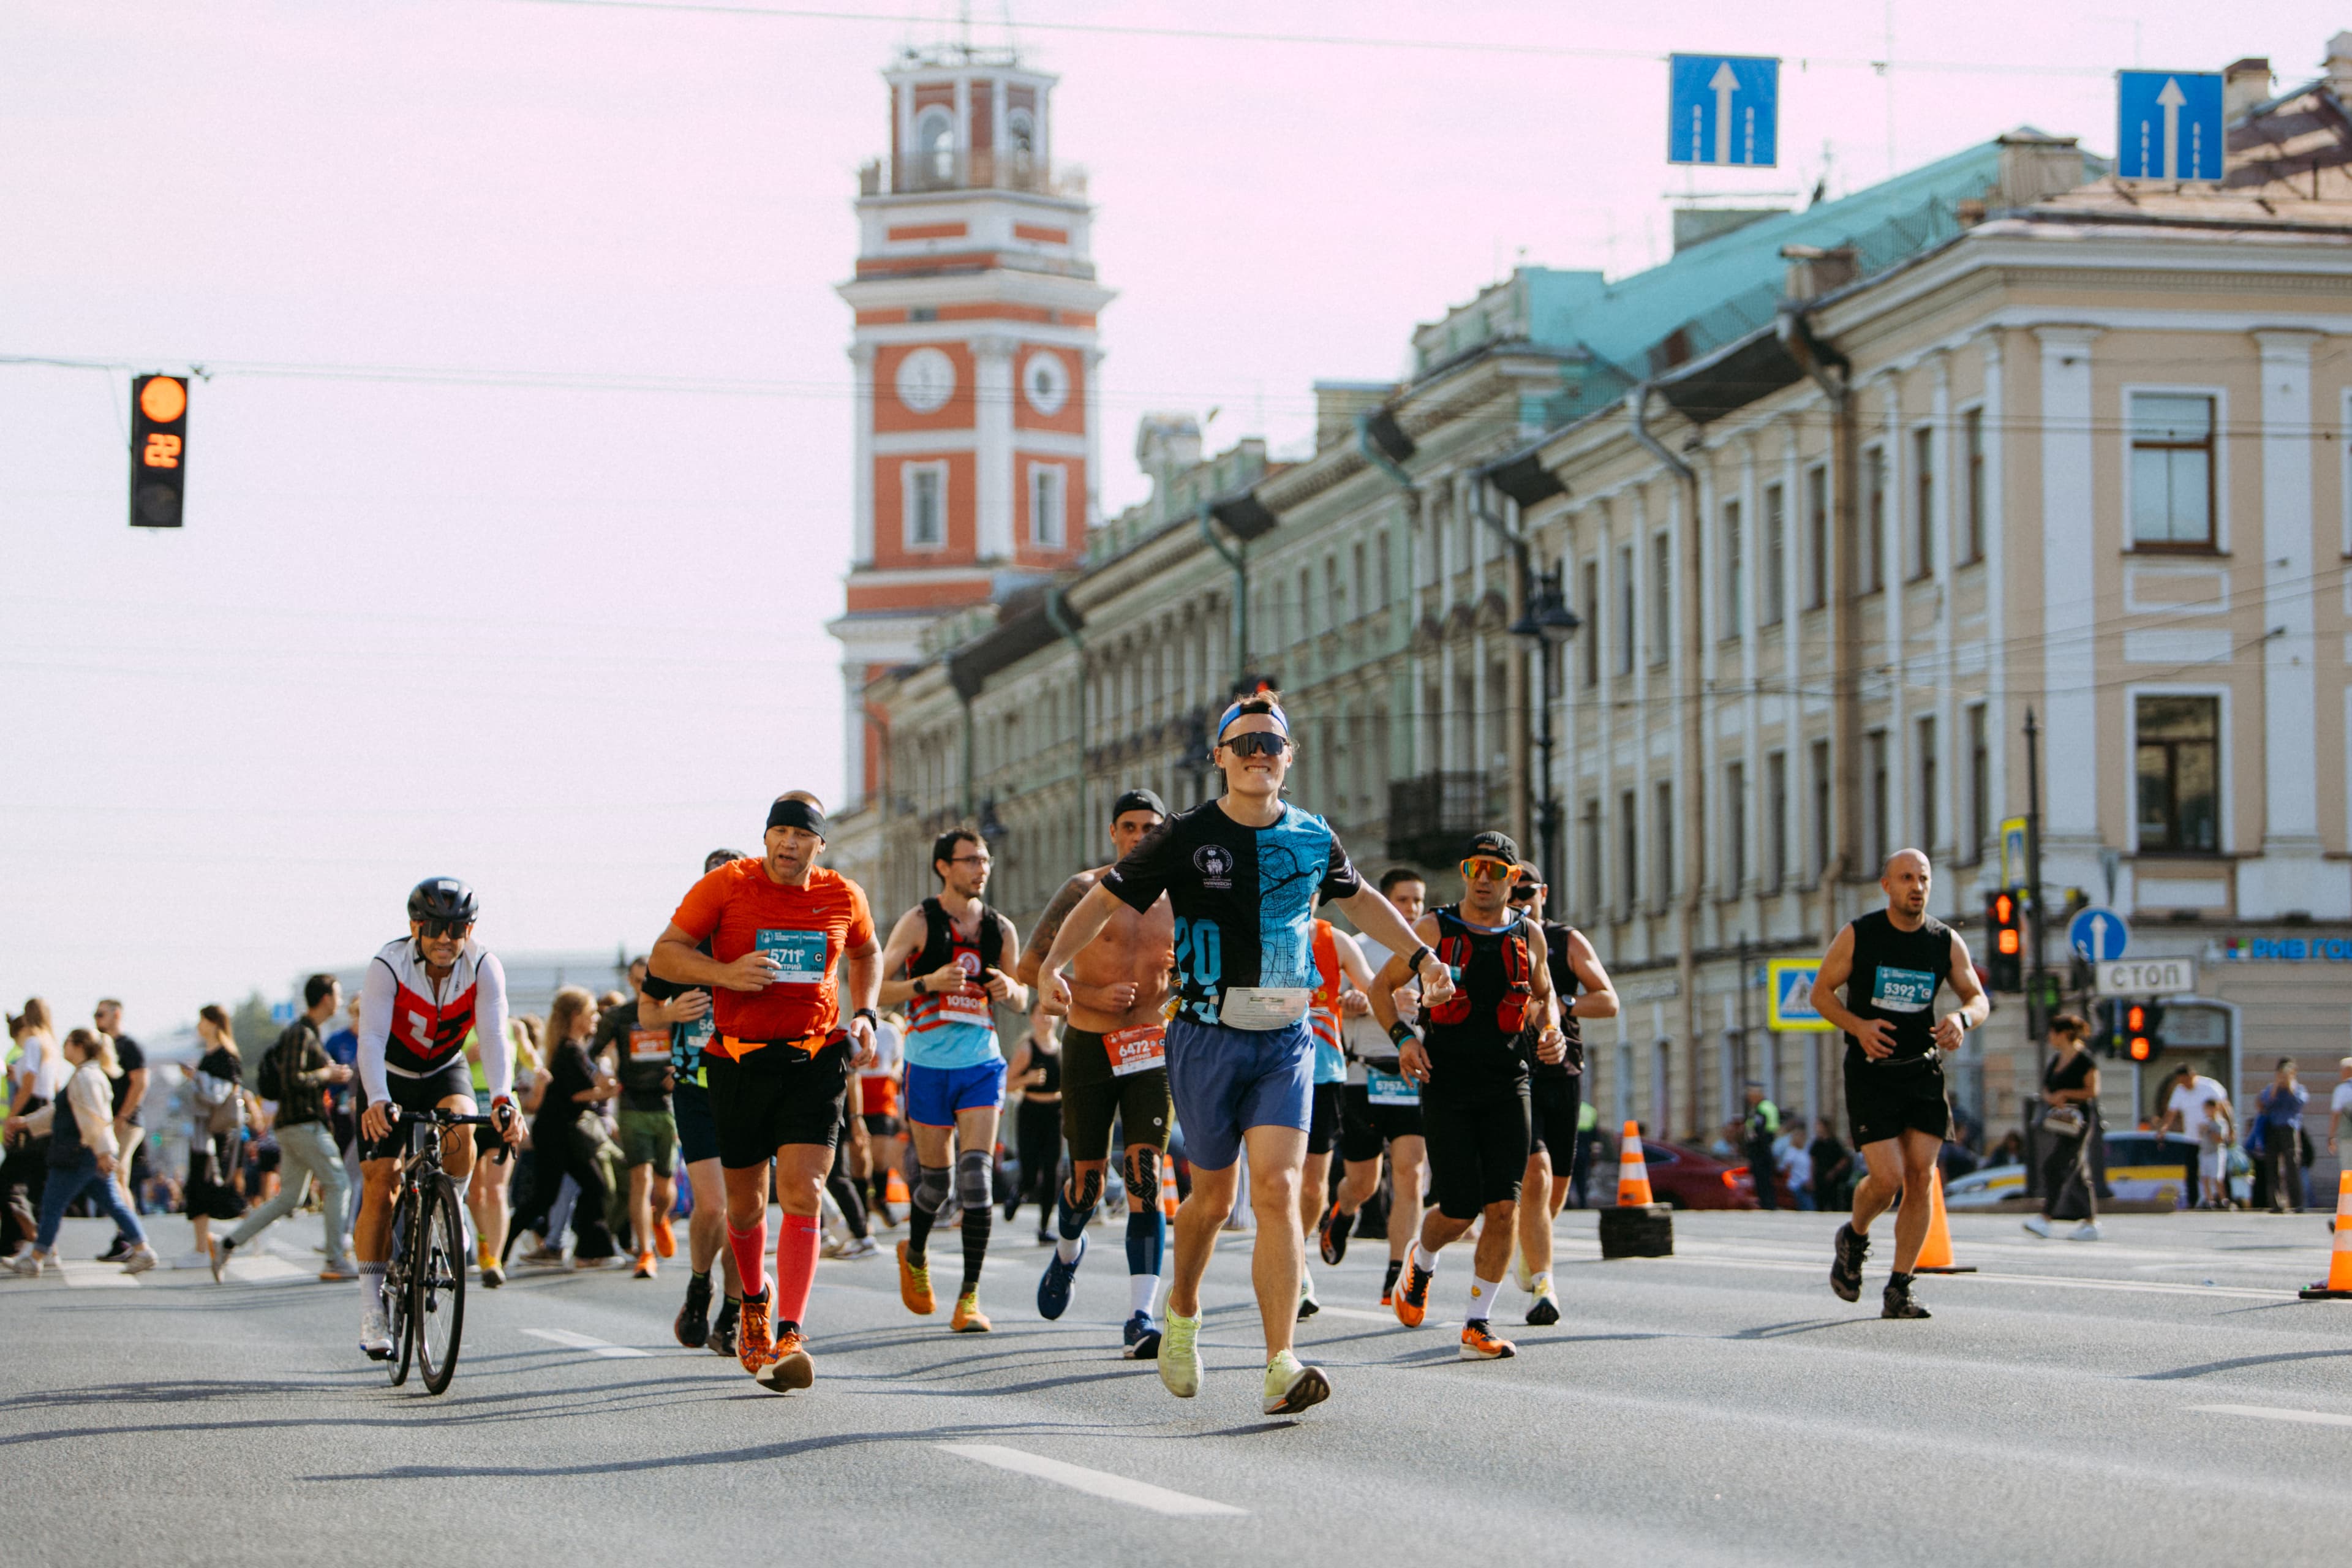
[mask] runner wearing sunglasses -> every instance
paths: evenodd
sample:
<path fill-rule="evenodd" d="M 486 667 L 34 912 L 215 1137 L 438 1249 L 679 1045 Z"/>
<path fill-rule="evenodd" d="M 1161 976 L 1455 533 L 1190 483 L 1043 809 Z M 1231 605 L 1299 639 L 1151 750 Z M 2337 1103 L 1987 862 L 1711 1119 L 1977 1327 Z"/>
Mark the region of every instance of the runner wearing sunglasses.
<path fill-rule="evenodd" d="M 1108 870 L 1071 911 L 1039 968 L 1040 990 L 1066 1005 L 1072 992 L 1062 972 L 1122 908 L 1147 912 L 1166 894 L 1174 912 L 1173 947 L 1180 997 L 1164 1042 L 1171 1090 L 1194 1172 L 1193 1189 L 1177 1215 L 1172 1277 L 1158 1362 L 1163 1384 L 1179 1397 L 1193 1397 L 1201 1382 L 1199 1287 L 1222 1226 L 1234 1203 L 1244 1154 L 1256 1226 L 1253 1276 L 1268 1353 L 1263 1409 L 1269 1414 L 1293 1414 L 1328 1398 L 1330 1385 L 1323 1370 L 1301 1364 L 1292 1348 L 1304 1248 L 1297 1206 L 1310 1119 L 1314 1044 L 1305 1018 L 1315 984 L 1310 930 L 1318 901 L 1338 904 L 1370 938 L 1412 955 L 1397 971 L 1421 973 L 1433 1002 L 1451 994 L 1451 978 L 1384 897 L 1363 883 L 1328 823 L 1281 800 L 1294 750 L 1286 718 L 1273 693 L 1262 691 L 1231 705 L 1215 726 L 1213 759 L 1226 781 L 1223 797 L 1177 816 Z"/>

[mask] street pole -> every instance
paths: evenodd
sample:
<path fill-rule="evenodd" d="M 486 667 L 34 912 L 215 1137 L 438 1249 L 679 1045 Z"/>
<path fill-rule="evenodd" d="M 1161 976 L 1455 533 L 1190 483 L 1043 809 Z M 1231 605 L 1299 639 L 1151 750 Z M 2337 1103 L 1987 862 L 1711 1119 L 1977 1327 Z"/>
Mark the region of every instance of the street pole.
<path fill-rule="evenodd" d="M 2043 1028 L 2041 1015 L 2045 982 L 2043 915 L 2040 828 L 2039 729 L 2034 710 L 2029 706 L 2024 720 L 2028 784 L 2028 810 L 2026 815 L 2027 906 L 2030 952 L 2025 1014 L 2027 1042 L 2022 1060 L 2038 1068 Z M 2021 1154 L 2024 1168 L 2026 1195 L 2039 1195 L 2038 1163 L 2034 1158 L 2031 1108 L 2039 1095 L 2030 1077 L 2020 1085 Z"/>
<path fill-rule="evenodd" d="M 1543 879 L 1548 888 L 1558 889 L 1561 873 L 1558 843 L 1560 810 L 1557 796 L 1554 769 L 1554 708 L 1557 697 L 1557 665 L 1559 648 L 1547 639 L 1538 639 L 1537 651 L 1540 664 L 1539 681 L 1541 709 L 1537 742 L 1541 757 L 1542 779 L 1538 815 Z M 1564 889 L 1547 901 L 1553 909 L 1566 908 Z M 1547 591 L 1558 595 L 1561 573 L 1555 569 Z"/>

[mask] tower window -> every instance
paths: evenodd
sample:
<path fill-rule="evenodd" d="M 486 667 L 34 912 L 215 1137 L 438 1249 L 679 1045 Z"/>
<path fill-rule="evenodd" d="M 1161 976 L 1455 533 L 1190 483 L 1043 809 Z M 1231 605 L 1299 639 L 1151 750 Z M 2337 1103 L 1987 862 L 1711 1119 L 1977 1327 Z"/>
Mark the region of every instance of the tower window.
<path fill-rule="evenodd" d="M 1040 548 L 1059 549 L 1066 544 L 1066 470 L 1057 464 L 1034 464 L 1030 468 L 1031 542 Z"/>
<path fill-rule="evenodd" d="M 940 462 L 907 463 L 901 468 L 904 540 L 908 550 L 940 550 L 946 544 L 946 464 Z"/>
<path fill-rule="evenodd" d="M 1013 168 L 1025 173 L 1034 166 L 1035 155 L 1035 129 L 1033 116 L 1026 110 L 1013 110 L 1007 118 L 1008 139 Z"/>
<path fill-rule="evenodd" d="M 945 110 L 934 107 L 926 110 L 918 120 L 915 139 L 919 153 L 920 174 L 928 181 L 945 182 L 953 179 L 955 157 L 953 119 Z"/>

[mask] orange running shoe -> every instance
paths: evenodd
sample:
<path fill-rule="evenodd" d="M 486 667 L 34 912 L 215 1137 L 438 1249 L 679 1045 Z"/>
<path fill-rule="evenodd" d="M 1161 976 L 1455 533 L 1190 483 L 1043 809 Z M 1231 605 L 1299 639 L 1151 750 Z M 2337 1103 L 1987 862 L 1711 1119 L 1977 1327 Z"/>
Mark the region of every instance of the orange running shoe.
<path fill-rule="evenodd" d="M 1486 1320 L 1466 1322 L 1462 1331 L 1459 1358 L 1463 1360 L 1487 1361 L 1515 1357 L 1516 1348 L 1513 1342 L 1493 1335 Z"/>
<path fill-rule="evenodd" d="M 902 1300 L 908 1310 L 919 1315 L 930 1315 L 936 1311 L 936 1304 L 931 1289 L 928 1267 L 917 1268 L 908 1261 L 908 1243 L 901 1240 L 897 1248 Z"/>
<path fill-rule="evenodd" d="M 805 1347 L 803 1337 L 797 1330 L 788 1330 L 775 1339 L 768 1364 L 754 1373 L 755 1381 L 772 1392 L 781 1393 L 810 1387 L 814 1378 L 813 1360 Z M 767 1327 L 762 1310 L 762 1331 Z"/>
<path fill-rule="evenodd" d="M 655 1253 L 648 1250 L 638 1253 L 635 1259 L 635 1278 L 642 1279 L 656 1278 L 657 1268 Z"/>
<path fill-rule="evenodd" d="M 738 1357 L 744 1369 L 758 1379 L 777 1357 L 772 1338 L 771 1293 L 763 1292 L 756 1298 L 748 1295 L 742 1299 L 738 1327 Z"/>
<path fill-rule="evenodd" d="M 979 1309 L 976 1290 L 963 1293 L 958 1300 L 951 1320 L 951 1331 L 961 1333 L 992 1332 L 992 1323 Z"/>
<path fill-rule="evenodd" d="M 1420 1327 L 1425 1316 L 1428 1291 L 1433 1278 L 1433 1272 L 1409 1259 L 1406 1269 L 1394 1292 L 1393 1304 L 1396 1316 L 1402 1324 L 1409 1327 Z"/>
<path fill-rule="evenodd" d="M 674 1257 L 676 1250 L 675 1237 L 672 1221 L 667 1213 L 656 1217 L 653 1227 L 654 1233 L 655 1249 L 660 1258 L 667 1259 Z"/>

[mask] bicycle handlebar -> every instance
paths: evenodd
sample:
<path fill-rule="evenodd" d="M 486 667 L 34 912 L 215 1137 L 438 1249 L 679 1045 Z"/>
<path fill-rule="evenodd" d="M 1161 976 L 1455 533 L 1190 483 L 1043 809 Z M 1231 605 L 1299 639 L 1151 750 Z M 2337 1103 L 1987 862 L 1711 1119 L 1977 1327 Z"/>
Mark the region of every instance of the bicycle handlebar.
<path fill-rule="evenodd" d="M 425 1110 L 404 1110 L 396 1105 L 387 1103 L 384 1107 L 388 1119 L 396 1125 L 402 1121 L 411 1119 L 444 1128 L 468 1125 L 501 1127 L 499 1117 L 488 1114 L 462 1114 L 438 1107 Z M 510 1162 L 513 1146 L 502 1142 L 495 1155 L 501 1165 Z"/>

